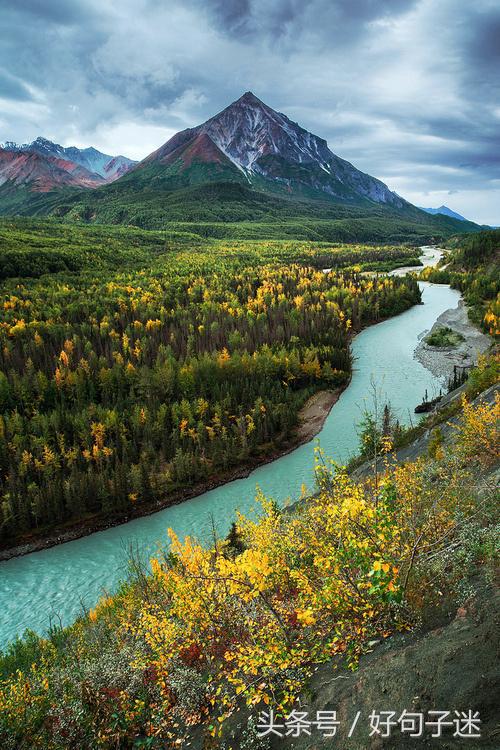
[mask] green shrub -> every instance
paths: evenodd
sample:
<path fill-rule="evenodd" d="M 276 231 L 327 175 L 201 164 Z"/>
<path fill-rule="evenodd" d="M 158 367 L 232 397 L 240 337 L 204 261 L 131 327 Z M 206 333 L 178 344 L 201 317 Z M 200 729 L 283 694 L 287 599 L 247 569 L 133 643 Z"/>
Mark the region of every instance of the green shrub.
<path fill-rule="evenodd" d="M 440 327 L 434 331 L 425 338 L 425 342 L 430 346 L 437 347 L 455 347 L 465 340 L 464 336 L 458 332 L 453 330 L 449 327 Z"/>

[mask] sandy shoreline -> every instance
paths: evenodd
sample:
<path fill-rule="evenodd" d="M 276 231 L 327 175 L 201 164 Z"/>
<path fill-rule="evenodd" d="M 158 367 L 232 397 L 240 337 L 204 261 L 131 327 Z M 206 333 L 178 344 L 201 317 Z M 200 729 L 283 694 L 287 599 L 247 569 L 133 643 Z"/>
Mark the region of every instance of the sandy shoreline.
<path fill-rule="evenodd" d="M 339 398 L 341 391 L 338 389 L 334 391 L 327 390 L 321 391 L 311 396 L 299 412 L 299 425 L 296 430 L 296 436 L 299 445 L 308 442 L 320 432 L 332 408 Z"/>
<path fill-rule="evenodd" d="M 12 547 L 0 549 L 0 562 L 25 555 L 84 537 L 93 533 L 126 523 L 134 519 L 146 516 L 193 498 L 235 480 L 248 477 L 255 469 L 271 462 L 291 452 L 301 445 L 308 443 L 319 433 L 333 406 L 348 383 L 342 388 L 318 391 L 306 401 L 299 413 L 299 423 L 292 437 L 278 449 L 261 457 L 253 457 L 243 464 L 215 477 L 199 483 L 194 486 L 180 490 L 147 506 L 137 508 L 135 512 L 104 518 L 92 518 L 52 530 L 50 534 L 36 536 Z"/>
<path fill-rule="evenodd" d="M 439 316 L 430 331 L 424 331 L 421 335 L 421 340 L 416 349 L 414 356 L 419 362 L 436 376 L 447 378 L 453 374 L 454 366 L 467 367 L 477 363 L 478 356 L 486 351 L 491 346 L 491 339 L 475 327 L 468 318 L 465 302 L 461 299 L 457 307 L 447 310 Z M 433 332 L 442 327 L 448 327 L 460 334 L 464 337 L 464 341 L 454 347 L 437 347 L 429 346 L 424 340 L 430 332 Z"/>

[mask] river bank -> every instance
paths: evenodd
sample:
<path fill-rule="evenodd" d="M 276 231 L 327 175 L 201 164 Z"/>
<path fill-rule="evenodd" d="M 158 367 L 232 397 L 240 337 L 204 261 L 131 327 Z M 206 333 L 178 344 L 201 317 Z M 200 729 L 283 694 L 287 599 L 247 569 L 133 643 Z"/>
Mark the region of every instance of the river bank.
<path fill-rule="evenodd" d="M 221 538 L 225 536 L 238 512 L 251 517 L 260 512 L 255 497 L 260 492 L 283 507 L 301 495 L 303 487 L 314 490 L 314 452 L 310 443 L 306 443 L 256 468 L 242 472 L 245 476 L 221 484 L 201 494 L 118 525 L 84 534 L 66 543 L 57 542 L 52 547 L 16 557 L 1 563 L 0 612 L 0 648 L 28 628 L 43 634 L 52 622 L 71 623 L 81 614 L 83 608 L 94 607 L 100 596 L 113 591 L 129 574 L 130 548 L 145 562 L 158 552 L 158 546 L 166 543 L 167 529 L 172 528 L 180 539 L 189 536 L 203 543 L 211 539 L 214 527 Z M 425 390 L 432 394 L 439 391 L 440 381 L 413 356 L 422 331 L 431 327 L 440 314 L 458 304 L 460 294 L 446 286 L 421 282 L 422 302 L 391 318 L 369 326 L 352 337 L 353 368 L 351 380 L 329 413 L 318 436 L 324 454 L 344 464 L 358 452 L 359 437 L 357 426 L 365 409 L 370 408 L 373 383 L 377 384 L 382 400 L 392 404 L 401 424 L 409 425 Z"/>
<path fill-rule="evenodd" d="M 253 456 L 242 464 L 192 486 L 173 493 L 148 505 L 138 506 L 129 512 L 108 517 L 84 519 L 70 525 L 60 526 L 46 535 L 42 532 L 11 547 L 0 549 L 0 562 L 23 556 L 82 538 L 82 537 L 127 523 L 132 520 L 153 514 L 164 509 L 196 497 L 233 481 L 246 478 L 256 469 L 290 453 L 300 446 L 308 443 L 320 432 L 331 410 L 348 384 L 341 388 L 319 391 L 312 395 L 302 407 L 298 415 L 298 424 L 290 438 L 282 443 L 279 448 L 273 449 L 261 456 Z"/>
<path fill-rule="evenodd" d="M 198 497 L 237 480 L 246 479 L 257 469 L 273 462 L 311 441 L 322 429 L 329 414 L 342 392 L 349 385 L 350 379 L 341 389 L 317 391 L 304 405 L 298 415 L 298 424 L 291 436 L 283 440 L 277 439 L 278 447 L 271 445 L 262 447 L 262 453 L 252 457 L 226 471 L 220 471 L 215 475 L 190 487 L 182 488 L 148 504 L 132 506 L 125 512 L 118 512 L 105 516 L 91 516 L 52 528 L 48 531 L 40 530 L 29 534 L 17 541 L 15 545 L 7 547 L 0 547 L 0 562 L 42 551 L 145 517 Z M 435 265 L 443 253 L 433 246 L 422 246 L 422 265 Z M 351 330 L 351 342 L 364 329 L 384 321 L 382 319 L 363 326 L 356 330 Z M 388 275 L 404 275 L 398 272 L 405 269 L 397 269 Z M 323 269 L 325 273 L 332 269 Z"/>
<path fill-rule="evenodd" d="M 415 351 L 415 358 L 425 367 L 438 377 L 449 378 L 453 373 L 455 367 L 468 368 L 477 363 L 478 356 L 488 350 L 491 344 L 491 339 L 474 326 L 468 317 L 467 309 L 462 299 L 457 307 L 446 310 L 440 315 L 430 330 L 422 333 L 421 340 Z M 427 344 L 425 340 L 429 334 L 434 333 L 442 328 L 449 328 L 461 336 L 463 340 L 455 346 L 438 347 Z"/>

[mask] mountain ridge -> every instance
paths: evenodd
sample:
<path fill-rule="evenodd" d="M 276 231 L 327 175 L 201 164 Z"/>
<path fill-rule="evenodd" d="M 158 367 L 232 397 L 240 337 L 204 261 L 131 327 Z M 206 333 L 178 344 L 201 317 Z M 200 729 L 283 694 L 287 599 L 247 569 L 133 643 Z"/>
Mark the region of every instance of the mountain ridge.
<path fill-rule="evenodd" d="M 180 131 L 141 161 L 127 166 L 127 172 L 106 184 L 95 185 L 90 191 L 66 183 L 42 195 L 25 188 L 16 192 L 13 186 L 0 188 L 0 215 L 52 216 L 71 222 L 132 225 L 152 230 L 177 225 L 179 231 L 194 232 L 201 237 L 277 238 L 282 237 L 329 241 L 416 241 L 420 244 L 463 231 L 478 231 L 477 225 L 444 216 L 432 216 L 414 206 L 392 191 L 381 181 L 359 170 L 350 163 L 333 153 L 326 140 L 309 132 L 282 113 L 271 108 L 251 92 L 247 92 L 225 108 L 198 126 Z M 44 151 L 64 148 L 38 138 L 34 147 Z M 96 149 L 86 149 L 87 156 L 95 157 Z"/>
<path fill-rule="evenodd" d="M 34 153 L 43 158 L 62 160 L 81 167 L 90 173 L 102 178 L 102 182 L 110 182 L 116 180 L 132 168 L 137 162 L 121 155 L 114 156 L 103 153 L 91 146 L 83 149 L 74 146 L 64 147 L 39 135 L 33 142 L 21 144 L 11 141 L 0 144 L 0 151 L 15 153 Z M 68 171 L 75 172 L 74 168 L 70 167 Z M 102 183 L 95 179 L 96 185 Z M 82 183 L 83 188 L 88 186 Z"/>
<path fill-rule="evenodd" d="M 0 186 L 6 186 L 9 182 L 12 189 L 21 186 L 28 186 L 35 192 L 48 192 L 57 187 L 78 187 L 93 188 L 105 183 L 104 178 L 97 174 L 74 162 L 61 158 L 43 156 L 33 151 L 11 150 L 0 149 Z"/>
<path fill-rule="evenodd" d="M 465 217 L 454 211 L 444 204 L 437 208 L 430 208 L 420 207 L 422 211 L 434 215 L 438 214 L 447 216 L 456 219 L 460 221 L 470 221 Z"/>

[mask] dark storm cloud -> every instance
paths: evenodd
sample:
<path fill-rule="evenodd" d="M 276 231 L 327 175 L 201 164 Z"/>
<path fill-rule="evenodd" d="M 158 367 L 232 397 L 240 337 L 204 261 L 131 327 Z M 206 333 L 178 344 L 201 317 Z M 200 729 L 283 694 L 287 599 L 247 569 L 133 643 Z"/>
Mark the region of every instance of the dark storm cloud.
<path fill-rule="evenodd" d="M 312 28 L 322 36 L 334 34 L 344 41 L 352 34 L 361 34 L 364 24 L 374 19 L 406 10 L 415 4 L 415 0 L 382 0 L 378 2 L 371 0 L 338 0 L 334 2 L 325 2 L 321 0 L 312 0 L 306 3 L 301 0 L 277 0 L 273 2 L 262 2 L 262 0 L 210 0 L 202 5 L 210 8 L 214 16 L 226 31 L 236 34 L 244 33 L 259 35 L 268 35 L 274 38 L 280 37 L 307 22 L 307 29 Z"/>
<path fill-rule="evenodd" d="M 250 0 L 231 0 L 228 2 L 218 0 L 208 4 L 212 9 L 213 14 L 218 22 L 228 31 L 237 33 L 245 26 L 251 16 L 251 4 Z"/>
<path fill-rule="evenodd" d="M 27 140 L 41 134 L 63 143 L 89 144 L 140 158 L 179 129 L 200 123 L 250 88 L 272 106 L 328 140 L 332 150 L 363 169 L 384 179 L 395 189 L 417 202 L 426 194 L 452 193 L 456 206 L 464 213 L 467 196 L 485 215 L 500 204 L 500 8 L 497 0 L 314 0 L 106 0 L 3 0 L 0 22 L 0 140 Z"/>
<path fill-rule="evenodd" d="M 468 40 L 465 48 L 465 52 L 471 62 L 473 62 L 476 70 L 491 71 L 494 66 L 498 66 L 500 62 L 500 7 L 492 9 L 491 13 L 485 14 L 480 14 L 474 27 L 468 30 L 467 36 Z M 497 86 L 500 86 L 500 82 L 497 76 Z"/>

